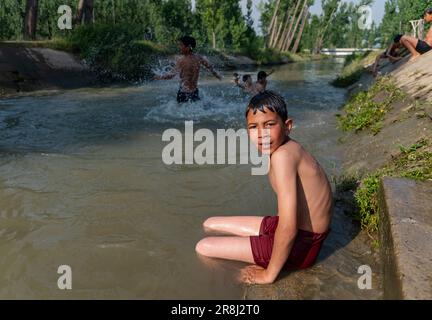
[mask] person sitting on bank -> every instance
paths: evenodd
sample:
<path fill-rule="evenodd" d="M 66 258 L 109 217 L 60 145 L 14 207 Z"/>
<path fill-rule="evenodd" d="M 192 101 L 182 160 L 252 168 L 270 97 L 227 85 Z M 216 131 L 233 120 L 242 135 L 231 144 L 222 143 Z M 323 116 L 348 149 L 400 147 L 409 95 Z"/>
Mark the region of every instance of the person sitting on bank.
<path fill-rule="evenodd" d="M 423 40 L 413 37 L 405 35 L 400 40 L 402 45 L 409 50 L 412 56 L 410 61 L 414 61 L 420 56 L 432 50 L 432 26 L 428 32 L 425 39 Z M 426 23 L 432 23 L 432 8 L 425 10 L 424 19 Z"/>
<path fill-rule="evenodd" d="M 177 99 L 178 103 L 193 102 L 200 100 L 198 87 L 198 83 L 201 65 L 208 69 L 217 79 L 222 80 L 221 76 L 217 73 L 211 64 L 204 58 L 200 55 L 193 52 L 196 47 L 196 41 L 193 37 L 185 36 L 179 39 L 179 46 L 183 57 L 178 60 L 173 71 L 163 76 L 155 75 L 154 80 L 166 80 L 173 79 L 178 73 L 180 77 L 180 88 L 177 95 Z"/>
<path fill-rule="evenodd" d="M 393 43 L 390 45 L 386 51 L 378 56 L 373 67 L 373 74 L 375 78 L 378 74 L 378 70 L 379 64 L 381 60 L 388 59 L 390 62 L 395 63 L 401 60 L 402 58 L 400 50 L 402 46 L 401 41 L 401 37 L 402 39 L 403 35 L 397 35 L 394 39 Z"/>

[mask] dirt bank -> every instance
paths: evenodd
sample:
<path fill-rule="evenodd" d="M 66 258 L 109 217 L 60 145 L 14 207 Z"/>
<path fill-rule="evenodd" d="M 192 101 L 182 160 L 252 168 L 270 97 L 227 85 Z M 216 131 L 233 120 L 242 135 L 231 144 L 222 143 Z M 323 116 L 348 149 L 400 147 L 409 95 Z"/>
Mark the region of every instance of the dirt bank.
<path fill-rule="evenodd" d="M 432 270 L 429 263 L 432 252 L 432 247 L 423 243 L 430 243 L 432 226 L 432 200 L 429 196 L 432 192 L 432 95 L 432 52 L 410 63 L 407 57 L 396 64 L 385 64 L 381 70 L 382 77 L 376 80 L 365 72 L 359 81 L 350 88 L 351 99 L 344 108 L 340 117 L 340 126 L 349 132 L 343 137 L 343 143 L 346 147 L 344 168 L 348 176 L 358 177 L 361 182 L 354 191 L 357 205 L 356 213 L 367 230 L 373 230 L 375 238 L 379 239 L 382 266 L 384 298 L 401 299 L 430 299 L 432 295 L 432 285 L 425 280 L 424 274 L 431 274 Z"/>
<path fill-rule="evenodd" d="M 432 57 L 432 53 L 423 56 L 413 63 L 407 61 L 408 57 L 396 64 L 387 64 L 381 69 L 381 73 L 386 76 L 405 92 L 404 97 L 392 101 L 382 122 L 380 131 L 375 134 L 369 130 L 353 131 L 347 134 L 344 140 L 350 147 L 346 149 L 344 169 L 350 173 L 364 173 L 371 172 L 383 166 L 399 154 L 401 146 L 411 146 L 423 139 L 432 139 Z M 371 75 L 365 74 L 360 81 L 350 88 L 351 95 L 366 90 L 375 83 Z M 373 96 L 374 101 L 379 102 L 387 98 L 390 93 L 381 91 Z"/>
<path fill-rule="evenodd" d="M 84 65 L 77 57 L 71 54 L 64 52 L 47 48 L 30 48 L 6 46 L 0 46 L 0 95 L 6 95 L 39 90 L 64 89 L 71 89 L 94 85 L 96 82 L 96 77 L 89 68 Z"/>

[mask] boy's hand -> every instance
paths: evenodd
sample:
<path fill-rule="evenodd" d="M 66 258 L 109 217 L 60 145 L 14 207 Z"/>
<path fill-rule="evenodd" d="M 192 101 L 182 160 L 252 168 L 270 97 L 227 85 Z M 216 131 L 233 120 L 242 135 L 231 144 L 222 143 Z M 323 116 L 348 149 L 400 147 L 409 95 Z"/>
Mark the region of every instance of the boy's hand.
<path fill-rule="evenodd" d="M 267 270 L 258 266 L 254 265 L 252 265 L 241 270 L 240 277 L 240 281 L 247 284 L 257 284 L 262 285 L 267 284 L 271 284 L 275 281 L 267 275 Z"/>

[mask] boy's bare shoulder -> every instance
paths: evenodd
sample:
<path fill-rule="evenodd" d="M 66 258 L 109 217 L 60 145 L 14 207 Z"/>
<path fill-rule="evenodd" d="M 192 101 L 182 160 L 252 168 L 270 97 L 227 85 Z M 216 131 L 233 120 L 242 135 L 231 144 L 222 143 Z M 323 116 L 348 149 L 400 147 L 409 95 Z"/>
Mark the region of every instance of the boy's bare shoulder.
<path fill-rule="evenodd" d="M 285 166 L 296 166 L 299 162 L 302 156 L 303 148 L 300 144 L 293 140 L 288 141 L 288 142 L 281 146 L 275 151 L 273 153 L 271 157 L 271 164 L 276 167 Z"/>

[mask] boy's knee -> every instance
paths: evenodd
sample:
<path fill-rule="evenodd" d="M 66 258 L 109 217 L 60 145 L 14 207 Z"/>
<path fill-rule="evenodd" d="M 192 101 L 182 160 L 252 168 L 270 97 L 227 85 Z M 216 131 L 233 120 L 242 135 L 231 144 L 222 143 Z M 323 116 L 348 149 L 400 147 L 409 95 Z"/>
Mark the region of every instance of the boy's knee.
<path fill-rule="evenodd" d="M 203 224 L 203 228 L 206 230 L 213 230 L 215 227 L 216 222 L 216 218 L 208 218 L 210 219 L 205 220 Z"/>
<path fill-rule="evenodd" d="M 208 256 L 210 255 L 211 247 L 211 243 L 210 239 L 206 238 L 204 239 L 203 239 L 196 244 L 195 251 L 199 254 L 203 256 Z"/>

